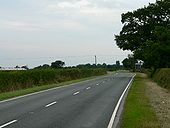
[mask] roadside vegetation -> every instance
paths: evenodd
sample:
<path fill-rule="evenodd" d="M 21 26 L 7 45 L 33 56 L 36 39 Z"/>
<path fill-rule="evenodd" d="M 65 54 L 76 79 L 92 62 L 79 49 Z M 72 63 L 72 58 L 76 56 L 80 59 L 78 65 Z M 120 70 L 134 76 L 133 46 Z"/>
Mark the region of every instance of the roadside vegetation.
<path fill-rule="evenodd" d="M 66 69 L 63 68 L 59 69 L 38 69 L 19 71 L 1 71 L 0 74 L 0 93 L 4 92 L 8 92 L 22 89 L 31 88 L 37 86 L 47 85 L 52 84 L 57 84 L 63 82 L 79 79 L 88 77 L 101 75 L 106 74 L 106 70 L 104 69 L 86 69 L 70 68 Z"/>
<path fill-rule="evenodd" d="M 127 97 L 125 103 L 123 115 L 122 119 L 121 128 L 160 128 L 160 125 L 156 116 L 156 114 L 153 108 L 151 107 L 149 99 L 146 94 L 146 89 L 147 85 L 146 85 L 145 81 L 147 78 L 145 74 L 138 73 L 135 78 L 133 83 L 130 89 Z"/>
<path fill-rule="evenodd" d="M 46 90 L 52 88 L 58 87 L 65 86 L 75 83 L 87 80 L 96 78 L 98 76 L 91 76 L 93 77 L 88 77 L 74 80 L 63 82 L 54 84 L 50 84 L 39 86 L 35 86 L 30 88 L 15 90 L 16 91 L 4 92 L 0 93 L 0 101 L 3 100 L 15 97 L 24 95 L 32 93 L 41 91 Z"/>
<path fill-rule="evenodd" d="M 52 61 L 51 65 L 45 64 L 39 66 L 34 68 L 35 69 L 28 69 L 28 67 L 23 67 L 16 66 L 15 68 L 16 70 L 6 71 L 1 70 L 0 73 L 0 100 L 2 100 L 10 98 L 27 94 L 56 87 L 66 85 L 77 82 L 85 80 L 94 78 L 101 75 L 106 75 L 108 71 L 110 72 L 124 68 L 121 66 L 119 61 L 116 61 L 116 64 L 110 65 L 104 64 L 106 63 L 100 64 L 83 64 L 75 66 L 67 67 L 65 66 L 65 62 L 64 62 L 60 60 L 57 60 L 53 62 Z M 17 69 L 24 68 L 27 70 L 19 70 Z"/>
<path fill-rule="evenodd" d="M 153 76 L 152 77 L 154 81 L 158 83 L 159 86 L 160 84 L 160 86 L 165 88 L 169 90 L 170 92 L 170 68 L 163 68 L 158 70 L 153 74 Z"/>
<path fill-rule="evenodd" d="M 130 50 L 134 54 L 129 56 L 128 57 L 128 58 L 123 61 L 124 67 L 128 68 L 132 67 L 133 69 L 137 60 L 143 62 L 143 67 L 146 68 L 152 69 L 153 68 L 155 70 L 161 68 L 169 68 L 170 66 L 170 19 L 170 8 L 169 10 L 170 5 L 170 1 L 168 0 L 158 0 L 154 3 L 152 3 L 147 6 L 138 9 L 131 12 L 127 12 L 122 14 L 121 21 L 123 25 L 122 29 L 119 34 L 115 36 L 116 43 L 120 49 L 126 50 Z"/>

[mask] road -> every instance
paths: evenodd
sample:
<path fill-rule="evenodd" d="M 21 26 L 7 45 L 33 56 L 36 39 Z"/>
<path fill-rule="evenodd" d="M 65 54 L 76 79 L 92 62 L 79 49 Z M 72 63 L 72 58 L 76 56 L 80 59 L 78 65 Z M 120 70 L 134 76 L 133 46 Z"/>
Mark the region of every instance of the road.
<path fill-rule="evenodd" d="M 131 79 L 134 74 L 128 73 L 118 73 L 111 75 L 107 76 L 99 77 L 95 79 L 77 83 L 67 86 L 59 88 L 52 89 L 40 93 L 27 96 L 3 102 L 0 102 L 0 128 L 107 128 L 109 122 L 112 115 L 114 109 L 119 99 L 119 98 Z"/>

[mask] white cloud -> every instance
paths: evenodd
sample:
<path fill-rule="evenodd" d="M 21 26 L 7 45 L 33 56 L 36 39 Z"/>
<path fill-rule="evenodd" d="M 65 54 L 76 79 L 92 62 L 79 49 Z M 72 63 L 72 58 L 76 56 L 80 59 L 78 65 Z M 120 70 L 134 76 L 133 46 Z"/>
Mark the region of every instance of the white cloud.
<path fill-rule="evenodd" d="M 88 0 L 82 0 L 78 1 L 70 2 L 72 1 L 66 1 L 55 3 L 48 4 L 46 7 L 46 10 L 47 14 L 59 14 L 61 13 L 68 16 L 69 15 L 94 15 L 96 16 L 103 15 L 113 12 L 113 9 L 105 7 L 98 7 L 98 4 L 94 3 L 95 2 L 91 2 Z"/>
<path fill-rule="evenodd" d="M 88 0 L 79 0 L 81 1 L 72 2 L 68 1 L 70 2 L 67 1 L 61 2 L 57 4 L 58 7 L 63 8 L 80 8 L 85 7 L 91 4 Z"/>

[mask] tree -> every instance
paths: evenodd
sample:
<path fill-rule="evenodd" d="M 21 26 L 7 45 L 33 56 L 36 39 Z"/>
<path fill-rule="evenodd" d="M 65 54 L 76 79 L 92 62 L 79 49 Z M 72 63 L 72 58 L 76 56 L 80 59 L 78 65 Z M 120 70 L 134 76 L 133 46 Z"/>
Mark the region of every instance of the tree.
<path fill-rule="evenodd" d="M 135 69 L 135 63 L 137 63 L 137 61 L 134 57 L 133 55 L 128 55 L 128 58 L 127 58 L 122 61 L 123 65 L 124 68 L 127 69 Z"/>
<path fill-rule="evenodd" d="M 45 69 L 48 68 L 50 68 L 50 65 L 46 64 L 43 64 L 41 67 Z"/>
<path fill-rule="evenodd" d="M 170 44 L 169 36 L 170 28 L 170 1 L 168 0 L 157 0 L 155 4 L 149 4 L 149 6 L 142 8 L 136 10 L 132 12 L 128 12 L 124 14 L 122 14 L 122 18 L 121 22 L 123 23 L 123 27 L 119 35 L 115 35 L 116 45 L 117 43 L 118 47 L 124 50 L 131 50 L 134 54 L 135 59 L 139 59 L 144 61 L 144 65 L 147 67 L 152 67 L 156 68 L 163 67 L 170 67 L 169 60 L 170 60 L 170 56 L 169 52 Z M 165 58 L 163 63 L 162 58 Z"/>
<path fill-rule="evenodd" d="M 120 66 L 120 62 L 118 61 L 116 61 L 116 68 L 119 68 Z"/>
<path fill-rule="evenodd" d="M 29 69 L 28 66 L 24 65 L 26 66 L 21 66 L 21 68 L 28 70 Z"/>
<path fill-rule="evenodd" d="M 51 63 L 51 67 L 54 68 L 62 68 L 65 64 L 66 63 L 60 60 L 58 60 L 56 61 Z"/>

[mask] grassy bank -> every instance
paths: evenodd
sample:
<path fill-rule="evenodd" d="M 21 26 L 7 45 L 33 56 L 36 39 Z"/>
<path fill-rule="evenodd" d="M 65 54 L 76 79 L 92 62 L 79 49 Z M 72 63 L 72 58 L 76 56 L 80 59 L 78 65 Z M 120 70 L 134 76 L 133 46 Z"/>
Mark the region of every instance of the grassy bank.
<path fill-rule="evenodd" d="M 137 74 L 131 87 L 128 94 L 127 98 L 125 102 L 125 106 L 122 119 L 122 123 L 121 128 L 159 128 L 159 124 L 155 113 L 150 104 L 149 101 L 148 97 L 146 95 L 146 86 L 145 79 L 148 79 L 141 74 Z"/>
<path fill-rule="evenodd" d="M 15 91 L 17 90 L 30 88 L 44 85 L 55 84 L 72 80 L 74 80 L 88 77 L 101 75 L 106 74 L 106 70 L 102 69 L 39 69 L 35 70 L 19 71 L 9 71 L 11 72 L 1 71 L 0 74 L 0 93 L 7 92 Z"/>
<path fill-rule="evenodd" d="M 162 68 L 164 69 L 160 69 L 155 72 L 153 76 L 153 80 L 159 84 L 157 85 L 159 85 L 169 90 L 170 90 L 170 68 Z"/>

